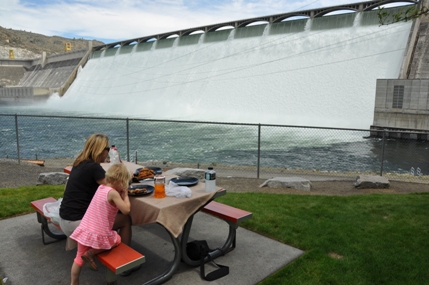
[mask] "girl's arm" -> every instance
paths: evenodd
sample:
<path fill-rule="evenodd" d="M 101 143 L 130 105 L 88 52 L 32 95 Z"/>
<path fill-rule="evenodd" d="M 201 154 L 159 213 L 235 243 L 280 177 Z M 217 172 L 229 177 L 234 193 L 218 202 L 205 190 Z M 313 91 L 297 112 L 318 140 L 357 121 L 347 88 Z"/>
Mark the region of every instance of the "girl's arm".
<path fill-rule="evenodd" d="M 129 198 L 125 189 L 120 195 L 119 192 L 115 190 L 108 192 L 108 199 L 110 203 L 114 203 L 118 208 L 124 215 L 128 215 L 130 212 L 130 203 Z"/>

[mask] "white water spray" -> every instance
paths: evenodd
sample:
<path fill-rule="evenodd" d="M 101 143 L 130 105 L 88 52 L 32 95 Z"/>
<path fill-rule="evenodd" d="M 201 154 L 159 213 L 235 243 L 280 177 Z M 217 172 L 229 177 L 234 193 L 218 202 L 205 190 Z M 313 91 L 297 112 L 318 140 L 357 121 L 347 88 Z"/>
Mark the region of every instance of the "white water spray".
<path fill-rule="evenodd" d="M 335 127 L 369 128 L 373 120 L 376 78 L 397 78 L 412 23 L 402 23 L 386 26 L 378 26 L 376 12 L 365 12 L 363 16 L 355 13 L 317 18 L 313 20 L 299 20 L 186 36 L 129 46 L 94 53 L 66 94 L 59 100 L 49 100 L 46 106 L 51 109 L 85 113 L 98 113 L 108 116 L 120 116 L 144 118 L 278 124 Z"/>

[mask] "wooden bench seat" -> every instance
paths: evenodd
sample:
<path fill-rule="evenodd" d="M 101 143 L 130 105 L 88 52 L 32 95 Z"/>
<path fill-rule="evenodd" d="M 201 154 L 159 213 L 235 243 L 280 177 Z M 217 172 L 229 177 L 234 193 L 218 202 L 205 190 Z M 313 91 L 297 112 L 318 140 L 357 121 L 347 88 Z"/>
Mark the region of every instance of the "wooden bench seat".
<path fill-rule="evenodd" d="M 41 225 L 42 241 L 44 245 L 54 242 L 68 238 L 62 232 L 60 233 L 56 233 L 51 230 L 49 226 L 49 225 L 53 225 L 55 226 L 60 230 L 61 230 L 60 226 L 58 224 L 52 223 L 50 218 L 45 216 L 43 210 L 43 206 L 45 203 L 58 201 L 55 198 L 52 197 L 46 198 L 30 202 L 30 205 L 36 210 L 37 216 L 37 220 Z M 46 241 L 45 238 L 45 233 L 50 237 L 54 239 L 53 241 Z"/>
<path fill-rule="evenodd" d="M 231 246 L 226 249 L 226 253 L 232 250 L 236 247 L 236 230 L 241 222 L 245 221 L 251 218 L 253 214 L 250 212 L 243 210 L 227 205 L 215 201 L 211 201 L 211 202 L 204 206 L 201 211 L 221 219 L 228 223 L 230 228 L 229 233 L 228 239 L 226 245 L 231 239 Z"/>
<path fill-rule="evenodd" d="M 125 244 L 121 243 L 120 245 L 110 250 L 101 253 L 97 255 L 98 260 L 109 270 L 106 270 L 106 276 L 107 284 L 115 284 L 118 275 L 128 270 L 140 265 L 145 262 L 145 256 Z M 49 224 L 55 225 L 61 231 L 61 226 L 51 222 L 50 218 L 45 216 L 43 210 L 43 206 L 45 203 L 58 201 L 54 198 L 50 197 L 30 202 L 30 205 L 36 210 L 38 223 L 41 223 L 42 233 L 42 240 L 44 245 L 67 238 L 63 233 L 55 233 L 50 230 Z M 46 242 L 44 235 L 45 233 L 54 239 L 54 241 Z"/>

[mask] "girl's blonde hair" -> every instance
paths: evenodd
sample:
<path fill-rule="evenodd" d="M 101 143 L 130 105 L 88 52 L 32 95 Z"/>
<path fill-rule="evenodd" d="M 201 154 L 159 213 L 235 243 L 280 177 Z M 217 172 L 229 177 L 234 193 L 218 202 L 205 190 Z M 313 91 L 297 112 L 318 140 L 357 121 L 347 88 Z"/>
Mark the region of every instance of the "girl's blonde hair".
<path fill-rule="evenodd" d="M 132 176 L 130 172 L 127 168 L 126 166 L 121 163 L 122 164 L 114 164 L 110 166 L 106 173 L 106 179 L 107 183 L 111 183 L 118 182 L 122 185 L 123 189 L 127 189 Z"/>
<path fill-rule="evenodd" d="M 102 163 L 102 157 L 103 159 L 102 154 L 105 148 L 110 146 L 109 145 L 109 140 L 107 136 L 103 134 L 92 134 L 87 140 L 82 151 L 77 157 L 73 164 L 73 166 L 77 166 L 78 165 L 82 162 L 86 160 L 90 160 L 90 159 L 97 163 Z"/>

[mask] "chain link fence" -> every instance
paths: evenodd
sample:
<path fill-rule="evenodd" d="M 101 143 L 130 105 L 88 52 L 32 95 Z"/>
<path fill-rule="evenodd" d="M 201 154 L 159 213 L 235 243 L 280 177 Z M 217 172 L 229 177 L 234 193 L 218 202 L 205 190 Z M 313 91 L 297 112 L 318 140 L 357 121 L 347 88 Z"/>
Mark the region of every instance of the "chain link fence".
<path fill-rule="evenodd" d="M 53 163 L 64 166 L 70 165 L 81 150 L 87 138 L 94 133 L 103 133 L 109 136 L 110 142 L 118 147 L 122 159 L 147 166 L 156 166 L 164 168 L 185 167 L 205 169 L 209 166 L 214 166 L 219 176 L 258 178 L 269 178 L 279 176 L 296 176 L 314 179 L 329 177 L 333 179 L 355 179 L 358 174 L 383 175 L 390 180 L 429 183 L 429 175 L 428 141 L 370 137 L 370 130 L 305 127 L 274 125 L 184 121 L 89 117 L 24 115 L 0 114 L 0 158 L 20 161 L 38 159 L 46 161 L 46 165 Z"/>

